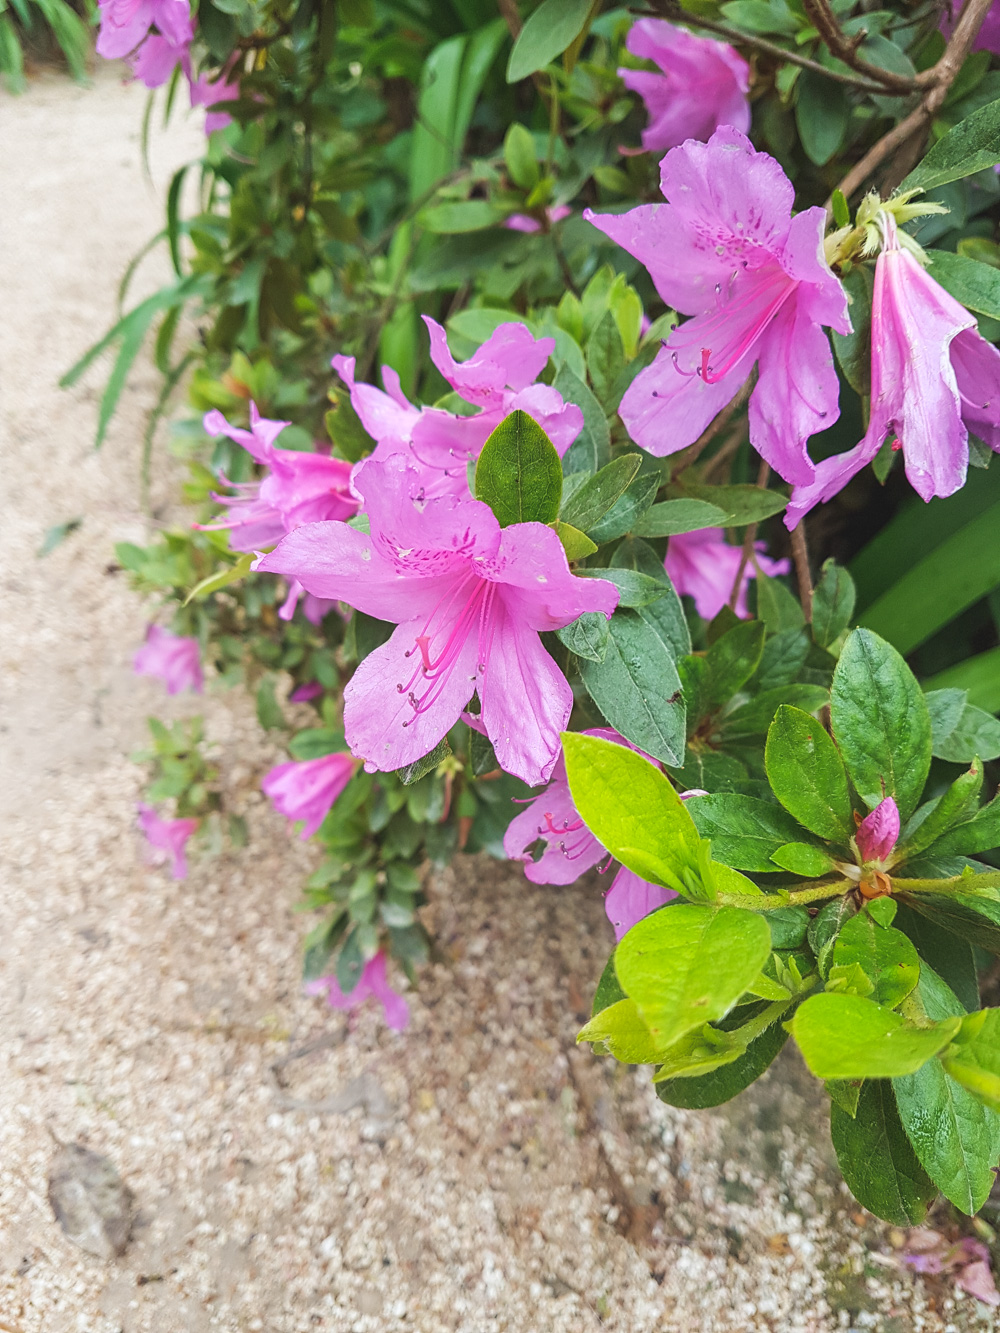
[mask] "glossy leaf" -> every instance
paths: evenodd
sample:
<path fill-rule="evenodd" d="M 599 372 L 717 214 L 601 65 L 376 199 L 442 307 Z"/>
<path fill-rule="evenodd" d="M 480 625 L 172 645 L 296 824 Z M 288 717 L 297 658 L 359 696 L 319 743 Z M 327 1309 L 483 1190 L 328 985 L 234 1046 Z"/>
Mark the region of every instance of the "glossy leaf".
<path fill-rule="evenodd" d="M 655 504 L 644 514 L 634 527 L 636 535 L 644 537 L 661 538 L 687 533 L 705 528 L 723 526 L 726 521 L 726 512 L 710 503 L 695 499 L 674 499 Z"/>
<path fill-rule="evenodd" d="M 1000 163 L 1000 101 L 994 101 L 972 113 L 941 138 L 900 185 L 900 191 L 916 189 L 929 191 Z"/>
<path fill-rule="evenodd" d="M 639 473 L 608 512 L 589 530 L 588 535 L 600 544 L 612 541 L 631 531 L 652 503 L 659 485 L 659 476 L 654 473 Z"/>
<path fill-rule="evenodd" d="M 755 872 L 772 872 L 776 869 L 771 855 L 784 845 L 802 838 L 802 830 L 793 818 L 776 804 L 735 793 L 719 793 L 687 799 L 687 807 L 701 836 L 711 839 L 713 858 L 739 870 Z"/>
<path fill-rule="evenodd" d="M 566 500 L 561 513 L 561 520 L 585 532 L 594 526 L 615 504 L 624 493 L 637 474 L 641 465 L 641 456 L 631 452 L 618 457 L 599 470 Z"/>
<path fill-rule="evenodd" d="M 899 652 L 868 629 L 855 630 L 846 641 L 834 674 L 830 704 L 832 730 L 853 783 L 869 808 L 874 808 L 887 794 L 894 797 L 904 820 L 912 813 L 922 792 L 931 760 L 931 731 L 929 715 L 923 693 Z"/>
<path fill-rule="evenodd" d="M 542 4 L 529 16 L 514 45 L 507 66 L 506 77 L 507 83 L 515 83 L 542 69 L 569 47 L 581 32 L 590 12 L 590 0 L 543 0 Z"/>
<path fill-rule="evenodd" d="M 795 874 L 809 878 L 819 878 L 834 871 L 834 861 L 824 849 L 813 844 L 797 841 L 792 841 L 781 845 L 776 851 L 771 853 L 771 860 L 775 866 L 788 870 Z"/>
<path fill-rule="evenodd" d="M 853 815 L 844 766 L 836 747 L 819 721 L 793 706 L 781 705 L 768 732 L 765 753 L 766 772 L 772 789 L 786 810 L 806 828 L 823 838 L 846 844 L 854 834 Z"/>
<path fill-rule="evenodd" d="M 604 613 L 585 613 L 565 627 L 555 632 L 561 643 L 577 656 L 597 663 L 604 662 L 610 641 L 609 623 Z"/>
<path fill-rule="evenodd" d="M 860 911 L 842 927 L 833 949 L 833 967 L 846 967 L 857 964 L 872 984 L 872 1000 L 893 1009 L 916 987 L 920 973 L 920 964 L 916 949 L 906 935 L 893 927 L 879 924 L 868 911 Z"/>
<path fill-rule="evenodd" d="M 909 1024 L 892 1009 L 855 995 L 827 992 L 809 997 L 797 1010 L 792 1025 L 792 1031 L 807 1064 L 816 1076 L 825 1079 L 860 1079 L 894 1077 L 914 1072 L 946 1046 L 959 1028 L 959 1019 L 948 1019 L 929 1027 L 917 1027 Z"/>
<path fill-rule="evenodd" d="M 853 581 L 847 570 L 828 559 L 823 566 L 821 577 L 814 590 L 812 618 L 812 630 L 814 641 L 822 647 L 830 647 L 848 627 L 854 611 L 856 592 Z"/>
<path fill-rule="evenodd" d="M 898 1226 L 914 1226 L 923 1221 L 929 1205 L 937 1194 L 937 1189 L 921 1166 L 901 1124 L 890 1082 L 879 1079 L 863 1084 L 854 1117 L 834 1104 L 831 1109 L 831 1135 L 840 1168 L 846 1182 L 859 1203 L 880 1218 Z"/>
<path fill-rule="evenodd" d="M 785 1044 L 788 1034 L 781 1022 L 775 1022 L 748 1045 L 744 1053 L 735 1060 L 710 1073 L 700 1076 L 657 1080 L 654 1086 L 657 1096 L 667 1104 L 685 1109 L 703 1109 L 718 1106 L 732 1099 L 757 1079 L 771 1064 Z"/>
<path fill-rule="evenodd" d="M 727 738 L 761 736 L 766 733 L 778 708 L 783 704 L 789 704 L 809 714 L 815 713 L 828 702 L 828 691 L 821 686 L 806 684 L 792 684 L 761 692 L 748 702 L 723 715 L 719 720 L 719 725 Z"/>
<path fill-rule="evenodd" d="M 548 524 L 557 521 L 562 488 L 562 468 L 558 453 L 541 427 L 525 412 L 517 410 L 502 421 L 485 442 L 476 467 L 475 478 L 476 498 L 489 505 L 501 526 L 533 521 Z"/>
<path fill-rule="evenodd" d="M 963 1020 L 953 1046 L 942 1059 L 943 1067 L 948 1074 L 979 1101 L 994 1112 L 1000 1112 L 1000 1009 L 987 1009 L 968 1016 Z"/>

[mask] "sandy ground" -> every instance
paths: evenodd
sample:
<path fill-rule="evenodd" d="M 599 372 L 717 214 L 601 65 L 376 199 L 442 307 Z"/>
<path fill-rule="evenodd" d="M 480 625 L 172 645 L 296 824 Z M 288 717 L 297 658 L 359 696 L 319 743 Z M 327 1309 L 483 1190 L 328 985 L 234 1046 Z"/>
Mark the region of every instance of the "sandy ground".
<path fill-rule="evenodd" d="M 300 994 L 298 888 L 311 857 L 258 797 L 255 781 L 275 756 L 242 697 L 208 695 L 203 708 L 233 803 L 248 815 L 252 842 L 243 852 L 198 861 L 181 885 L 144 866 L 133 822 L 143 776 L 126 756 L 142 740 L 146 713 L 174 714 L 154 682 L 134 680 L 128 666 L 148 613 L 110 565 L 113 540 L 142 540 L 149 529 L 138 504 L 138 440 L 157 382 L 148 364 L 137 369 L 102 452 L 91 449 L 101 373 L 69 394 L 56 389 L 58 376 L 111 322 L 115 285 L 129 256 L 159 227 L 165 182 L 199 147 L 199 125 L 180 123 L 152 139 L 152 184 L 140 168 L 139 130 L 144 94 L 105 69 L 87 91 L 46 74 L 20 100 L 0 99 L 0 320 L 3 482 L 0 947 L 0 1332 L 5 1333 L 200 1333 L 204 1330 L 577 1333 L 599 1330 L 961 1330 L 989 1324 L 984 1306 L 895 1269 L 889 1233 L 854 1206 L 832 1172 L 823 1101 L 792 1056 L 743 1098 L 711 1115 L 660 1106 L 643 1073 L 596 1061 L 572 1042 L 610 943 L 595 889 L 535 890 L 515 870 L 467 860 L 432 885 L 432 909 L 446 961 L 426 970 L 405 1037 L 387 1032 L 368 1011 L 349 1021 Z M 85 1255 L 63 1236 L 46 1201 L 46 1179 L 59 1142 L 79 1140 L 112 1158 L 137 1196 L 134 1240 L 118 1262 Z M 44 560 L 35 554 L 49 526 L 82 515 L 83 526 Z M 170 467 L 158 461 L 153 510 L 172 496 Z M 137 292 L 166 277 L 163 259 L 150 261 Z"/>

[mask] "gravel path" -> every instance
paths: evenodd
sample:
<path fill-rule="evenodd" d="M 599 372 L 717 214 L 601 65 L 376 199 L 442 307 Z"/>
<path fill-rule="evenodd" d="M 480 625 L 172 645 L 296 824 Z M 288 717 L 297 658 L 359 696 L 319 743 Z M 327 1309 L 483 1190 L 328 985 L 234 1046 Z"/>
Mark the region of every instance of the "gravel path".
<path fill-rule="evenodd" d="M 91 445 L 101 373 L 70 394 L 56 389 L 58 376 L 111 322 L 115 287 L 127 259 L 159 226 L 165 181 L 199 146 L 198 126 L 181 123 L 153 136 L 151 186 L 141 168 L 138 137 L 144 94 L 105 69 L 88 91 L 44 75 L 21 100 L 0 97 L 2 490 L 2 587 L 0 1039 L 0 1333 L 200 1333 L 204 1330 L 510 1333 L 882 1329 L 889 1333 L 981 1327 L 982 1306 L 895 1270 L 888 1233 L 855 1207 L 831 1173 L 824 1104 L 792 1056 L 733 1106 L 702 1116 L 660 1106 L 644 1073 L 597 1061 L 572 1043 L 610 942 L 596 889 L 534 890 L 516 871 L 467 859 L 433 885 L 431 909 L 444 960 L 426 971 L 405 1037 L 385 1031 L 368 1011 L 349 1021 L 300 993 L 298 887 L 312 858 L 259 798 L 257 780 L 275 756 L 243 698 L 209 694 L 202 704 L 233 807 L 246 811 L 252 838 L 246 851 L 196 861 L 182 885 L 144 867 L 133 822 L 142 776 L 126 756 L 143 738 L 145 714 L 194 711 L 130 675 L 129 660 L 145 626 L 144 609 L 110 564 L 113 540 L 143 540 L 148 528 L 138 506 L 138 438 L 157 383 L 149 366 L 138 369 L 100 454 Z M 46 1201 L 47 1177 L 59 1143 L 77 1141 L 111 1157 L 136 1195 L 139 1216 L 124 1257 L 108 1263 L 86 1256 L 63 1236 Z M 79 516 L 83 525 L 44 560 L 35 555 L 47 528 Z M 172 476 L 160 457 L 153 506 L 168 507 Z M 142 271 L 147 291 L 166 275 L 162 259 Z"/>

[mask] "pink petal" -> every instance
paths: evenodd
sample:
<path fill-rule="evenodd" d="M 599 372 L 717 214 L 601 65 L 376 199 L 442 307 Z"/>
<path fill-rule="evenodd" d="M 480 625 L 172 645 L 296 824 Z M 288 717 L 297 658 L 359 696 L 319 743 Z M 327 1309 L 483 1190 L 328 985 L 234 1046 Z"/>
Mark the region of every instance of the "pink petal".
<path fill-rule="evenodd" d="M 884 799 L 863 819 L 856 832 L 856 842 L 863 861 L 882 861 L 890 854 L 899 838 L 900 828 L 900 817 L 898 808 L 893 798 L 889 796 Z"/>
<path fill-rule="evenodd" d="M 605 907 L 608 918 L 615 930 L 616 939 L 620 940 L 639 920 L 678 896 L 676 892 L 644 881 L 632 871 L 622 865 L 605 896 Z"/>

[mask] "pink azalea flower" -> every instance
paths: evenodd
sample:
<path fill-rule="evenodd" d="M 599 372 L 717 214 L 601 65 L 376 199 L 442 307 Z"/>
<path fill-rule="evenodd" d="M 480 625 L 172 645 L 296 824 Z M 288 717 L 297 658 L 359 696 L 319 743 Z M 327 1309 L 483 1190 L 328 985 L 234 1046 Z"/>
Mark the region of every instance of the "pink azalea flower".
<path fill-rule="evenodd" d="M 428 753 L 457 721 L 477 689 L 482 722 L 503 768 L 535 786 L 547 779 L 557 761 L 561 732 L 572 709 L 572 690 L 539 640 L 539 632 L 561 628 L 588 610 L 611 615 L 619 594 L 609 582 L 572 576 L 556 532 L 540 523 L 515 524 L 501 530 L 493 513 L 483 502 L 451 496 L 427 498 L 421 475 L 398 456 L 383 462 L 368 460 L 354 476 L 370 519 L 370 537 L 343 523 L 306 524 L 288 535 L 256 568 L 295 578 L 318 597 L 345 601 L 362 612 L 398 624 L 391 638 L 360 663 L 344 693 L 344 721 L 348 743 L 370 771 L 399 769 Z"/>
<path fill-rule="evenodd" d="M 185 48 L 193 41 L 194 32 L 188 0 L 99 0 L 100 29 L 96 45 L 97 53 L 108 60 L 127 56 L 142 42 L 153 27 L 175 48 Z"/>
<path fill-rule="evenodd" d="M 408 1026 L 410 1014 L 407 1001 L 389 985 L 386 973 L 386 957 L 384 951 L 379 951 L 366 963 L 357 983 L 353 990 L 345 994 L 333 975 L 305 984 L 306 993 L 312 995 L 324 995 L 331 1006 L 342 1010 L 354 1008 L 370 998 L 376 998 L 382 1005 L 387 1026 L 397 1031 L 402 1031 Z"/>
<path fill-rule="evenodd" d="M 790 529 L 819 502 L 829 500 L 878 453 L 887 437 L 896 436 L 894 446 L 902 450 L 907 479 L 924 501 L 953 494 L 964 485 L 968 462 L 968 437 L 970 430 L 995 451 L 1000 452 L 1000 352 L 978 334 L 975 317 L 952 297 L 927 272 L 913 253 L 900 245 L 895 219 L 884 211 L 878 215 L 885 243 L 876 264 L 872 303 L 871 344 L 871 404 L 868 430 L 857 447 L 818 463 L 812 483 L 796 486 L 785 520 Z"/>
<path fill-rule="evenodd" d="M 158 88 L 167 82 L 178 64 L 187 72 L 190 66 L 188 47 L 175 45 L 170 39 L 162 35 L 150 34 L 128 59 L 134 77 L 150 89 Z"/>
<path fill-rule="evenodd" d="M 387 392 L 354 381 L 355 359 L 337 355 L 331 364 L 350 389 L 352 406 L 378 446 L 371 457 L 379 462 L 397 454 L 422 471 L 426 495 L 467 495 L 467 468 L 497 425 L 514 410 L 524 410 L 546 431 L 561 457 L 583 429 L 583 412 L 574 404 L 567 404 L 556 389 L 535 382 L 556 346 L 553 338 L 535 339 L 523 323 L 502 324 L 468 360 L 460 364 L 452 357 L 443 328 L 428 316 L 423 316 L 430 335 L 432 362 L 459 396 L 481 410 L 473 415 L 457 415 L 438 408 L 416 408 L 402 394 L 398 375 L 388 366 L 381 369 Z"/>
<path fill-rule="evenodd" d="M 539 220 L 527 214 L 512 214 L 504 222 L 504 228 L 525 233 L 537 233 L 543 228 Z M 573 211 L 568 205 L 556 205 L 545 210 L 546 221 L 549 227 L 571 215 Z"/>
<path fill-rule="evenodd" d="M 846 294 L 822 255 L 826 212 L 817 206 L 791 217 L 794 188 L 776 160 L 756 150 L 739 130 L 722 126 L 705 145 L 691 140 L 667 153 L 661 165 L 661 185 L 668 204 L 640 206 L 622 215 L 583 215 L 646 266 L 665 304 L 695 317 L 675 328 L 650 367 L 641 371 L 624 395 L 619 411 L 632 439 L 655 456 L 670 455 L 690 445 L 737 393 L 756 363 L 759 376 L 749 402 L 750 443 L 786 481 L 810 483 L 815 470 L 805 447 L 809 436 L 833 424 L 839 414 L 837 377 L 824 325 L 849 333 Z"/>
<path fill-rule="evenodd" d="M 139 826 L 149 845 L 154 863 L 170 860 L 173 877 L 178 880 L 185 878 L 188 870 L 185 853 L 186 843 L 198 827 L 199 821 L 195 818 L 174 819 L 164 820 L 157 815 L 154 808 L 144 803 L 137 804 Z"/>
<path fill-rule="evenodd" d="M 699 615 L 707 620 L 713 619 L 729 601 L 742 559 L 742 549 L 726 542 L 722 528 L 708 528 L 670 537 L 664 567 L 677 592 L 692 596 Z M 767 543 L 757 541 L 755 548 L 759 565 L 765 573 L 772 576 L 787 573 L 791 566 L 787 559 L 774 560 L 763 554 Z M 747 617 L 747 589 L 751 579 L 757 577 L 753 561 L 748 561 L 741 577 L 740 589 L 735 606 L 736 615 Z"/>
<path fill-rule="evenodd" d="M 345 753 L 332 753 L 310 760 L 285 762 L 271 769 L 262 780 L 261 788 L 272 802 L 277 812 L 291 821 L 305 821 L 300 837 L 305 841 L 316 832 L 353 775 L 357 764 Z"/>
<path fill-rule="evenodd" d="M 639 19 L 630 30 L 625 44 L 632 55 L 653 61 L 663 73 L 621 68 L 618 72 L 627 88 L 642 95 L 650 120 L 641 137 L 646 151 L 664 151 L 691 139 L 707 141 L 717 128 L 727 124 L 746 134 L 750 127 L 750 109 L 747 97 L 750 78 L 750 66 L 729 44 L 696 36 L 663 20 Z"/>
<path fill-rule="evenodd" d="M 566 776 L 564 759 L 561 754 L 548 785 L 510 824 L 504 837 L 504 851 L 509 859 L 524 861 L 526 878 L 537 884 L 569 884 L 608 856 L 605 849 L 584 824 L 573 803 Z M 672 891 L 646 882 L 624 867 L 620 868 L 605 896 L 605 909 L 619 939 L 640 919 L 677 895 Z M 585 735 L 596 736 L 636 749 L 613 729 L 600 728 L 584 731 Z M 540 839 L 545 842 L 545 849 L 539 861 L 531 861 L 527 850 Z"/>
<path fill-rule="evenodd" d="M 1000 1297 L 991 1268 L 991 1257 L 989 1249 L 981 1240 L 967 1236 L 956 1242 L 951 1242 L 941 1234 L 928 1228 L 915 1228 L 907 1236 L 907 1249 L 902 1256 L 903 1262 L 916 1272 L 935 1276 L 947 1272 L 954 1273 L 956 1286 L 974 1296 L 988 1306 L 1000 1307 Z"/>
<path fill-rule="evenodd" d="M 228 82 L 225 73 L 220 77 L 203 75 L 197 79 L 189 79 L 191 107 L 202 106 L 209 108 L 219 102 L 236 101 L 240 94 L 240 85 L 238 81 Z M 230 124 L 232 119 L 228 112 L 208 112 L 205 121 L 205 133 L 209 134 Z"/>
<path fill-rule="evenodd" d="M 973 50 L 986 50 L 1000 55 L 1000 2 L 994 0 L 982 23 L 973 46 Z M 947 39 L 951 37 L 955 21 L 962 6 L 957 2 L 951 7 L 951 12 L 943 15 L 939 28 Z"/>
<path fill-rule="evenodd" d="M 323 694 L 324 688 L 320 682 L 316 681 L 304 683 L 295 689 L 289 696 L 289 703 L 307 702 Z"/>
<path fill-rule="evenodd" d="M 178 636 L 152 623 L 147 630 L 145 644 L 133 656 L 133 669 L 136 674 L 158 677 L 164 682 L 168 694 L 173 695 L 189 689 L 196 694 L 203 691 L 203 674 L 200 662 L 198 639 L 191 637 Z"/>
<path fill-rule="evenodd" d="M 864 862 L 883 861 L 889 856 L 898 841 L 900 830 L 900 818 L 898 808 L 892 797 L 887 797 L 864 818 L 857 830 L 855 838 L 859 852 Z"/>

